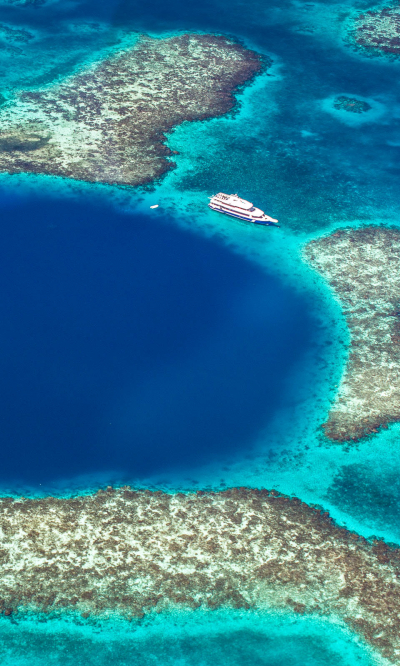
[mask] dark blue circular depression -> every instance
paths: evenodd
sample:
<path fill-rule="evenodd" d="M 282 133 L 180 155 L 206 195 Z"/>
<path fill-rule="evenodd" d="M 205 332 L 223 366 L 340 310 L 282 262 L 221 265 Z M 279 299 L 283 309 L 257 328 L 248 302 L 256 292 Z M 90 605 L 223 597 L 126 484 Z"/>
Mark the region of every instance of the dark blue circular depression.
<path fill-rule="evenodd" d="M 1 481 L 17 479 L 34 485 L 74 475 L 111 470 L 136 477 L 168 469 L 191 468 L 242 448 L 246 453 L 249 442 L 285 402 L 285 385 L 294 363 L 311 344 L 313 326 L 306 301 L 249 262 L 230 252 L 223 244 L 179 229 L 172 221 L 144 215 L 124 215 L 106 206 L 31 198 L 3 207 L 0 240 L 0 393 Z M 269 235 L 279 230 L 259 229 L 267 244 Z"/>

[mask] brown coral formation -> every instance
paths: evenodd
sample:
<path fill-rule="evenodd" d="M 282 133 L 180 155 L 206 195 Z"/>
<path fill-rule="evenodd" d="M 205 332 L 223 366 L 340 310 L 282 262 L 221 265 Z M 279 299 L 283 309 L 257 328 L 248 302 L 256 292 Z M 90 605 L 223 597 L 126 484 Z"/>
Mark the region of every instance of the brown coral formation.
<path fill-rule="evenodd" d="M 399 8 L 387 7 L 382 9 L 374 11 L 368 11 L 360 15 L 356 18 L 352 35 L 354 41 L 357 46 L 371 53 L 382 53 L 392 55 L 400 55 L 400 13 Z"/>
<path fill-rule="evenodd" d="M 348 112 L 359 114 L 365 113 L 371 109 L 371 107 L 366 101 L 360 100 L 356 98 L 352 98 L 345 96 L 340 96 L 335 99 L 333 105 L 335 109 L 340 110 L 344 110 Z"/>
<path fill-rule="evenodd" d="M 186 120 L 202 119 L 227 113 L 234 105 L 233 92 L 262 68 L 259 55 L 221 36 L 193 34 L 166 39 L 142 37 L 134 47 L 109 58 L 58 84 L 35 91 L 22 91 L 15 102 L 2 108 L 0 114 L 0 170 L 12 173 L 31 172 L 57 175 L 86 181 L 135 185 L 151 181 L 169 169 L 172 163 L 164 158 L 171 153 L 163 143 L 167 131 Z"/>
<path fill-rule="evenodd" d="M 343 620 L 393 663 L 400 657 L 400 552 L 376 541 L 372 543 L 333 524 L 327 513 L 271 491 L 240 488 L 218 493 L 176 494 L 132 490 L 127 487 L 118 491 L 108 490 L 93 495 L 68 499 L 14 500 L 7 498 L 0 499 L 0 520 L 1 538 L 0 603 L 3 613 L 14 614 L 26 608 L 48 612 L 73 608 L 84 616 L 113 611 L 137 618 L 154 609 L 169 609 L 177 606 L 216 608 L 222 606 L 291 609 L 297 612 L 328 614 Z"/>
<path fill-rule="evenodd" d="M 357 229 L 345 229 L 308 244 L 305 250 L 306 260 L 327 279 L 342 305 L 351 335 L 351 343 L 347 365 L 335 403 L 324 426 L 326 435 L 332 439 L 341 441 L 358 439 L 368 434 L 376 432 L 379 427 L 400 419 L 400 232 L 396 229 L 372 227 Z"/>

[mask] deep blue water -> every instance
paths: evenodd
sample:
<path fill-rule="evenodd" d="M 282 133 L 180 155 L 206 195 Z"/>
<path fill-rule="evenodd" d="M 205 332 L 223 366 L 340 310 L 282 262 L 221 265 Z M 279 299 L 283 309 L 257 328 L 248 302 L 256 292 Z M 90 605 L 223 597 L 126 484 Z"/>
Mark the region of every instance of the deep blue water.
<path fill-rule="evenodd" d="M 217 243 L 178 229 L 171 220 L 141 215 L 126 215 L 96 204 L 30 198 L 3 209 L 0 237 L 0 416 L 2 449 L 8 453 L 1 459 L 0 480 L 18 479 L 33 485 L 78 474 L 114 470 L 133 477 L 169 469 L 190 468 L 247 446 L 285 400 L 284 383 L 295 362 L 312 342 L 312 325 L 307 302 L 272 277 Z M 259 229 L 267 236 L 273 230 Z"/>

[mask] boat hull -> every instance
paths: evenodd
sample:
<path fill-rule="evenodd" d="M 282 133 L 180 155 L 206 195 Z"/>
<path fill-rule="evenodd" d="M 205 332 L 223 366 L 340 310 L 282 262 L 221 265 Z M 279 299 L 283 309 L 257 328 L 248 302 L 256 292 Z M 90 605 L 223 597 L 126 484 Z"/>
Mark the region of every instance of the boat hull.
<path fill-rule="evenodd" d="M 212 205 L 211 203 L 207 205 L 213 210 L 220 213 L 237 218 L 250 223 L 265 226 L 276 226 L 276 223 L 269 222 L 268 220 L 258 220 L 226 210 Z"/>

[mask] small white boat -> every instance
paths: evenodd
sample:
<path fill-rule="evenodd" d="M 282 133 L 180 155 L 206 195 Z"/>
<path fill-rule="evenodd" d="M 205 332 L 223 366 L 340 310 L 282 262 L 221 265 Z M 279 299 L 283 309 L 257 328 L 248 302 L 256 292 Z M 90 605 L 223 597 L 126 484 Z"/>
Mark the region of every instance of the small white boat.
<path fill-rule="evenodd" d="M 219 193 L 210 197 L 209 207 L 214 210 L 252 223 L 264 225 L 274 225 L 278 224 L 278 220 L 267 215 L 260 209 L 254 207 L 252 203 L 240 198 L 237 194 L 229 195 L 223 193 Z"/>

